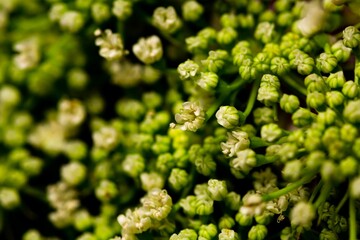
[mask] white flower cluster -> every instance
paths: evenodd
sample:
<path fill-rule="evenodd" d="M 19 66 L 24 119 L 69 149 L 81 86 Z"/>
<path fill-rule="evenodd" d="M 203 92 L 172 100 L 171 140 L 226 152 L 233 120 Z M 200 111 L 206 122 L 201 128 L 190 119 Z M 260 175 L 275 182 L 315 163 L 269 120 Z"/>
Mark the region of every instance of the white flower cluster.
<path fill-rule="evenodd" d="M 161 220 L 165 220 L 167 216 L 170 212 L 172 208 L 172 199 L 168 194 L 166 190 L 154 189 L 146 193 L 148 194 L 139 201 L 143 204 L 141 206 L 132 210 L 128 209 L 125 214 L 119 215 L 117 219 L 122 228 L 123 238 L 127 239 L 131 239 L 135 235 L 146 231 L 151 228 L 155 229 L 166 223 Z"/>
<path fill-rule="evenodd" d="M 103 33 L 100 29 L 97 29 L 94 33 L 96 37 L 95 44 L 96 45 L 100 47 L 99 54 L 106 59 L 111 61 L 115 60 L 119 60 L 123 58 L 127 53 L 127 52 L 124 48 L 123 42 L 121 36 L 117 33 L 113 33 L 110 29 L 106 29 Z"/>

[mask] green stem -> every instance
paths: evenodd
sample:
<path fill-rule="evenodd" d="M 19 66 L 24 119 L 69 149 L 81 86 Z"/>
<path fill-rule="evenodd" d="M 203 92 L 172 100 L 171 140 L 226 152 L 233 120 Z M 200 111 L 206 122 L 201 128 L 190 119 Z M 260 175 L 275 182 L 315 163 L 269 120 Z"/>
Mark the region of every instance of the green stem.
<path fill-rule="evenodd" d="M 45 193 L 35 188 L 29 187 L 31 186 L 27 186 L 23 188 L 20 190 L 27 194 L 43 202 L 48 203 L 48 201 Z"/>
<path fill-rule="evenodd" d="M 254 106 L 256 99 L 258 90 L 260 83 L 260 78 L 254 82 L 252 87 L 249 99 L 245 111 L 244 109 L 245 120 L 248 117 L 252 110 Z"/>
<path fill-rule="evenodd" d="M 284 75 L 280 77 L 284 80 L 284 82 L 295 90 L 304 95 L 305 97 L 307 94 L 307 90 L 304 86 L 294 79 L 297 76 L 291 75 Z"/>
<path fill-rule="evenodd" d="M 266 147 L 270 145 L 271 144 L 265 141 L 262 138 L 254 136 L 252 137 L 250 137 L 250 148 L 254 149 L 252 148 Z"/>
<path fill-rule="evenodd" d="M 266 156 L 259 154 L 257 154 L 256 157 L 257 164 L 256 165 L 257 167 L 267 164 L 272 163 L 278 160 L 280 158 L 277 156 Z"/>
<path fill-rule="evenodd" d="M 284 195 L 294 190 L 307 183 L 308 183 L 315 177 L 316 173 L 317 172 L 312 172 L 302 178 L 296 182 L 290 184 L 286 187 L 282 189 L 276 191 L 262 196 L 262 200 L 264 201 L 268 201 L 279 198 L 279 197 Z"/>
<path fill-rule="evenodd" d="M 329 195 L 332 188 L 332 184 L 330 183 L 325 183 L 323 187 L 321 189 L 320 196 L 319 196 L 314 204 L 315 209 L 319 208 L 321 204 L 325 202 Z"/>
<path fill-rule="evenodd" d="M 2 207 L 0 207 L 0 234 L 2 232 L 4 224 L 4 211 Z"/>
<path fill-rule="evenodd" d="M 349 240 L 356 240 L 357 238 L 357 232 L 356 219 L 356 215 L 355 200 L 351 197 L 350 196 L 349 203 L 349 232 L 350 230 L 349 236 Z"/>
<path fill-rule="evenodd" d="M 349 191 L 347 191 L 346 194 L 345 194 L 336 208 L 336 213 L 338 213 L 343 206 L 347 200 L 349 196 Z"/>
<path fill-rule="evenodd" d="M 311 203 L 312 203 L 316 196 L 318 192 L 319 192 L 323 185 L 323 180 L 320 180 L 320 181 L 317 185 L 312 193 L 310 198 L 309 201 Z"/>
<path fill-rule="evenodd" d="M 247 82 L 240 78 L 237 78 L 232 84 L 228 85 L 225 82 L 221 81 L 220 81 L 218 90 L 220 91 L 220 95 L 215 102 L 215 103 L 212 104 L 206 112 L 206 121 L 210 119 L 223 103 L 225 100 L 225 99 L 229 97 L 234 90 L 238 90 L 238 89 Z"/>

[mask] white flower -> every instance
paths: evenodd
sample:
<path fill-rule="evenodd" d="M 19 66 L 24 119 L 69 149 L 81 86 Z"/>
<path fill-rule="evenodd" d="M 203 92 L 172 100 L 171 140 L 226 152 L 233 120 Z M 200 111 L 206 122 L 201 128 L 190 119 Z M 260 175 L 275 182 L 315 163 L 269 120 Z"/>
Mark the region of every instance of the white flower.
<path fill-rule="evenodd" d="M 117 131 L 112 127 L 108 127 L 106 126 L 99 129 L 99 130 L 93 133 L 93 140 L 96 147 L 98 147 L 110 150 L 114 148 L 118 143 L 119 137 Z"/>
<path fill-rule="evenodd" d="M 111 29 L 106 29 L 104 33 L 99 29 L 97 29 L 94 34 L 97 37 L 94 44 L 100 47 L 99 53 L 100 55 L 101 56 L 108 60 L 119 60 L 124 57 L 127 53 L 127 52 L 124 48 L 123 42 L 121 37 L 120 34 L 116 33 L 112 33 Z"/>
<path fill-rule="evenodd" d="M 80 125 L 84 120 L 86 115 L 85 107 L 83 105 L 79 100 L 75 99 L 72 100 L 66 99 L 59 101 L 59 103 L 58 110 L 59 108 L 58 120 L 60 124 L 66 127 L 72 127 Z"/>
<path fill-rule="evenodd" d="M 222 142 L 221 144 L 222 152 L 229 157 L 232 157 L 236 155 L 238 151 L 244 150 L 249 148 L 250 144 L 250 142 L 248 134 L 244 131 L 240 130 L 240 128 L 236 128 L 236 129 L 232 131 L 227 133 L 228 137 L 226 143 Z"/>
<path fill-rule="evenodd" d="M 170 6 L 166 8 L 163 7 L 159 7 L 154 10 L 153 17 L 153 24 L 158 28 L 163 31 L 171 34 L 177 30 L 181 27 L 181 22 L 177 15 L 174 7 Z"/>
<path fill-rule="evenodd" d="M 29 38 L 19 42 L 14 45 L 14 50 L 19 53 L 15 55 L 14 60 L 15 65 L 20 69 L 30 69 L 36 67 L 38 63 L 40 60 L 40 56 L 39 43 L 37 39 L 33 38 Z"/>
<path fill-rule="evenodd" d="M 134 44 L 132 49 L 137 58 L 146 64 L 151 64 L 161 59 L 163 55 L 162 43 L 159 37 L 155 35 L 153 35 L 147 38 L 140 38 L 136 44 Z"/>
<path fill-rule="evenodd" d="M 187 130 L 195 132 L 202 126 L 205 120 L 205 112 L 202 106 L 201 107 L 198 103 L 192 102 L 184 102 L 181 109 L 180 108 L 180 113 L 175 114 L 175 119 L 178 124 L 179 128 L 182 130 Z M 170 127 L 174 127 L 177 126 L 173 123 L 174 124 L 170 124 Z"/>
<path fill-rule="evenodd" d="M 291 225 L 300 226 L 306 228 L 310 228 L 312 224 L 312 222 L 315 217 L 315 211 L 313 205 L 307 202 L 300 201 L 292 209 L 290 213 L 290 217 Z"/>

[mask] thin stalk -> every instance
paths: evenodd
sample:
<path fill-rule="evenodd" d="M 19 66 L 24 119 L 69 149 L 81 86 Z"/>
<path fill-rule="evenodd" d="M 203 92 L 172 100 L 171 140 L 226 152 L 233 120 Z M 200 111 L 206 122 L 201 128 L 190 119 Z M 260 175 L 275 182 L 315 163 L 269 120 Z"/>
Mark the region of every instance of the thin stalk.
<path fill-rule="evenodd" d="M 349 191 L 347 191 L 346 194 L 345 194 L 336 208 L 336 213 L 338 213 L 341 209 L 347 200 L 349 196 Z"/>
<path fill-rule="evenodd" d="M 322 187 L 323 185 L 323 180 L 320 180 L 320 181 L 317 185 L 312 193 L 310 198 L 309 201 L 311 203 L 313 202 L 316 196 Z"/>
<path fill-rule="evenodd" d="M 282 189 L 276 191 L 262 196 L 262 200 L 264 201 L 268 201 L 279 198 L 279 197 L 284 195 L 294 190 L 307 183 L 308 183 L 315 177 L 316 173 L 317 172 L 312 172 L 302 178 L 296 182 L 290 184 L 286 187 Z"/>
<path fill-rule="evenodd" d="M 48 203 L 48 201 L 45 193 L 35 188 L 29 187 L 31 186 L 27 186 L 23 188 L 20 190 L 27 194 L 43 202 Z"/>
<path fill-rule="evenodd" d="M 332 188 L 332 184 L 330 183 L 325 183 L 321 190 L 320 195 L 317 199 L 315 203 L 314 204 L 315 209 L 319 208 L 321 204 L 325 202 L 329 195 Z"/>
<path fill-rule="evenodd" d="M 351 196 L 349 199 L 349 240 L 356 240 L 357 238 L 357 233 L 356 218 L 356 214 L 355 201 Z"/>
<path fill-rule="evenodd" d="M 258 154 L 256 156 L 256 160 L 257 162 L 256 167 L 257 167 L 267 164 L 272 163 L 278 160 L 280 158 L 277 156 L 266 156 Z"/>
<path fill-rule="evenodd" d="M 304 95 L 305 97 L 307 94 L 307 90 L 304 86 L 294 79 L 294 76 L 284 75 L 280 77 L 284 80 L 284 82 L 295 90 Z"/>
<path fill-rule="evenodd" d="M 254 106 L 256 99 L 258 90 L 260 83 L 260 79 L 256 81 L 255 81 L 252 87 L 248 102 L 245 111 L 244 109 L 245 120 L 248 117 L 252 110 Z"/>

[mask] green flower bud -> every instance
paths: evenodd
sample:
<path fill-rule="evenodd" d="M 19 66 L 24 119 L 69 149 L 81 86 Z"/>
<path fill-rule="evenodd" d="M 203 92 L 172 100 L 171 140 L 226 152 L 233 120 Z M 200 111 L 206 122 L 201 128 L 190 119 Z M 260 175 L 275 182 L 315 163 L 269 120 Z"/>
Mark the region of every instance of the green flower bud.
<path fill-rule="evenodd" d="M 12 188 L 3 187 L 1 188 L 0 189 L 0 206 L 4 208 L 5 209 L 10 210 L 15 208 L 19 206 L 21 201 L 18 191 Z"/>
<path fill-rule="evenodd" d="M 349 156 L 342 160 L 341 160 L 340 164 L 340 168 L 342 172 L 343 175 L 349 177 L 356 175 L 358 173 L 358 169 L 359 165 L 357 161 L 354 157 L 350 156 Z"/>
<path fill-rule="evenodd" d="M 173 168 L 168 179 L 170 186 L 177 191 L 181 190 L 182 189 L 188 184 L 189 180 L 189 176 L 187 172 L 185 170 L 177 168 Z"/>
<path fill-rule="evenodd" d="M 340 40 L 336 42 L 331 46 L 331 53 L 336 57 L 339 62 L 344 62 L 348 61 L 351 55 L 351 48 L 346 47 L 343 42 L 344 41 Z"/>
<path fill-rule="evenodd" d="M 232 210 L 238 210 L 240 206 L 241 202 L 241 199 L 240 195 L 235 192 L 231 192 L 227 194 L 224 200 L 226 205 L 227 206 Z"/>
<path fill-rule="evenodd" d="M 185 21 L 196 21 L 200 18 L 204 11 L 204 10 L 203 6 L 196 1 L 188 1 L 182 4 L 182 15 Z"/>
<path fill-rule="evenodd" d="M 177 70 L 179 74 L 180 79 L 183 80 L 187 80 L 193 78 L 198 74 L 199 66 L 199 65 L 192 60 L 188 60 L 183 63 L 179 64 Z"/>
<path fill-rule="evenodd" d="M 271 59 L 271 62 L 270 69 L 273 74 L 281 76 L 282 75 L 286 74 L 290 69 L 290 65 L 286 59 L 281 57 L 275 57 Z"/>
<path fill-rule="evenodd" d="M 259 225 L 252 226 L 248 233 L 248 239 L 251 240 L 264 240 L 267 235 L 268 231 L 266 227 L 266 226 L 258 224 Z"/>
<path fill-rule="evenodd" d="M 255 22 L 254 17 L 252 14 L 239 14 L 238 17 L 239 24 L 242 28 L 249 29 L 254 27 L 255 26 Z"/>
<path fill-rule="evenodd" d="M 218 83 L 219 79 L 217 74 L 213 72 L 206 72 L 204 73 L 202 72 L 199 78 L 196 78 L 195 83 L 199 86 L 206 91 L 214 91 L 214 90 Z"/>
<path fill-rule="evenodd" d="M 343 30 L 343 42 L 346 47 L 350 48 L 354 48 L 358 46 L 360 42 L 360 32 L 356 27 L 352 26 L 349 26 L 344 29 L 346 30 Z"/>
<path fill-rule="evenodd" d="M 306 102 L 308 106 L 308 107 L 316 109 L 317 111 L 321 111 L 325 109 L 325 107 L 326 99 L 324 94 L 316 91 L 308 93 L 308 94 L 306 98 Z"/>
<path fill-rule="evenodd" d="M 238 233 L 237 234 L 234 230 L 228 229 L 221 229 L 221 233 L 218 235 L 218 239 L 221 240 L 238 240 L 240 239 Z"/>
<path fill-rule="evenodd" d="M 301 176 L 303 166 L 302 161 L 298 160 L 293 160 L 285 163 L 285 165 L 282 171 L 282 174 L 285 180 L 292 182 L 293 182 L 299 179 Z"/>
<path fill-rule="evenodd" d="M 336 57 L 334 55 L 327 53 L 321 53 L 319 57 L 316 60 L 316 66 L 319 70 L 325 73 L 329 73 L 333 71 L 334 68 L 338 65 L 338 61 Z"/>
<path fill-rule="evenodd" d="M 151 64 L 161 59 L 163 55 L 163 50 L 161 41 L 159 37 L 155 35 L 145 38 L 140 38 L 136 44 L 134 44 L 132 48 L 133 52 L 137 58 L 141 61 L 146 64 Z"/>
<path fill-rule="evenodd" d="M 355 124 L 356 124 L 360 123 L 360 107 L 359 109 L 360 104 L 360 100 L 352 100 L 348 102 L 344 109 L 343 114 L 344 118 L 349 122 Z"/>
<path fill-rule="evenodd" d="M 325 153 L 321 151 L 317 150 L 316 150 L 314 151 L 313 151 L 306 157 L 305 162 L 306 167 L 310 170 L 316 170 L 320 169 L 321 166 L 324 161 L 325 161 L 326 157 Z"/>
<path fill-rule="evenodd" d="M 217 234 L 218 233 L 217 228 L 215 224 L 209 223 L 211 224 L 205 225 L 201 225 L 198 233 L 200 238 L 201 237 L 202 237 L 209 240 L 215 237 Z"/>
<path fill-rule="evenodd" d="M 313 122 L 314 118 L 314 114 L 308 109 L 303 108 L 299 108 L 292 116 L 292 120 L 294 125 L 298 127 L 303 127 L 308 126 Z"/>
<path fill-rule="evenodd" d="M 274 22 L 276 17 L 275 12 L 272 10 L 267 9 L 267 10 L 264 11 L 260 14 L 259 19 L 260 22 Z"/>
<path fill-rule="evenodd" d="M 305 148 L 309 151 L 313 151 L 321 148 L 322 144 L 321 138 L 323 131 L 322 133 L 322 129 L 318 129 L 317 127 L 312 127 L 314 128 L 309 128 L 306 132 L 306 138 L 304 144 Z"/>
<path fill-rule="evenodd" d="M 278 12 L 282 12 L 290 10 L 292 6 L 292 3 L 286 0 L 277 0 L 274 4 L 274 9 Z"/>
<path fill-rule="evenodd" d="M 341 92 L 337 91 L 331 91 L 326 93 L 326 101 L 328 106 L 332 108 L 340 107 L 344 102 L 344 96 Z"/>
<path fill-rule="evenodd" d="M 323 229 L 320 233 L 319 239 L 322 240 L 335 240 L 339 239 L 338 235 L 334 232 L 330 230 L 326 229 Z"/>
<path fill-rule="evenodd" d="M 298 97 L 294 95 L 291 95 L 283 94 L 280 100 L 280 106 L 285 112 L 290 113 L 294 113 L 299 107 L 300 103 Z"/>
<path fill-rule="evenodd" d="M 237 152 L 246 149 L 250 146 L 250 142 L 248 134 L 245 132 L 241 130 L 237 128 L 227 133 L 228 137 L 226 143 L 222 142 L 221 145 L 222 152 L 229 157 L 231 157 L 235 156 Z"/>
<path fill-rule="evenodd" d="M 326 182 L 332 182 L 337 183 L 343 180 L 343 177 L 342 172 L 340 168 L 337 164 L 330 160 L 325 160 L 322 165 L 320 171 L 322 179 Z"/>
<path fill-rule="evenodd" d="M 252 169 L 252 168 L 256 166 L 257 161 L 256 158 L 256 154 L 253 150 L 249 149 L 245 149 L 245 150 L 238 151 L 236 154 L 236 157 L 231 160 L 230 163 L 231 170 L 233 173 L 240 172 L 244 174 L 248 174 Z"/>
<path fill-rule="evenodd" d="M 275 114 L 272 108 L 264 107 L 262 108 L 256 108 L 253 112 L 254 117 L 254 121 L 256 125 L 263 125 L 267 124 L 272 123 L 275 121 Z"/>
<path fill-rule="evenodd" d="M 84 181 L 86 176 L 87 170 L 86 166 L 78 162 L 71 162 L 67 164 L 62 166 L 61 169 L 61 177 L 64 182 L 71 186 L 76 186 L 83 182 Z"/>
<path fill-rule="evenodd" d="M 267 106 L 271 106 L 278 102 L 280 97 L 280 93 L 279 90 L 274 87 L 270 86 L 261 87 L 260 85 L 260 87 L 258 90 L 257 100 L 263 103 Z"/>
<path fill-rule="evenodd" d="M 146 110 L 143 103 L 138 100 L 132 99 L 122 99 L 117 102 L 115 107 L 116 109 L 117 114 L 125 118 L 133 120 L 137 120 L 143 117 L 146 111 Z"/>
<path fill-rule="evenodd" d="M 130 154 L 126 155 L 124 160 L 122 163 L 122 169 L 125 173 L 133 178 L 136 178 L 144 171 L 145 167 L 145 159 L 139 154 L 135 154 Z"/>
<path fill-rule="evenodd" d="M 356 199 L 359 199 L 360 197 L 360 177 L 355 177 L 355 179 L 354 177 L 350 183 L 349 189 L 350 193 L 350 196 Z"/>
<path fill-rule="evenodd" d="M 314 73 L 309 75 L 304 79 L 305 86 L 307 87 L 308 92 L 313 92 L 317 91 L 322 93 L 327 91 L 328 88 L 322 76 L 317 75 L 317 74 Z"/>
<path fill-rule="evenodd" d="M 267 22 L 260 22 L 257 26 L 255 30 L 254 37 L 264 43 L 268 43 L 272 41 L 276 35 L 275 29 L 275 25 L 273 23 Z"/>
<path fill-rule="evenodd" d="M 54 3 L 51 7 L 49 11 L 49 17 L 51 21 L 56 22 L 54 21 L 58 21 L 62 18 L 61 17 L 68 9 L 67 5 L 64 3 L 57 2 L 59 3 Z"/>
<path fill-rule="evenodd" d="M 28 157 L 27 156 L 26 161 L 22 161 L 20 164 L 21 169 L 29 176 L 34 176 L 40 174 L 44 164 L 42 160 L 42 159 L 35 157 Z"/>
<path fill-rule="evenodd" d="M 72 33 L 78 32 L 79 30 L 83 28 L 85 22 L 84 17 L 82 14 L 76 11 L 67 11 L 63 14 L 62 14 L 59 22 L 61 27 L 63 30 L 68 31 Z"/>
<path fill-rule="evenodd" d="M 272 221 L 273 217 L 274 214 L 270 212 L 263 212 L 262 214 L 258 215 L 255 216 L 255 219 L 256 223 L 263 225 L 267 225 Z"/>
<path fill-rule="evenodd" d="M 253 222 L 253 216 L 249 215 L 243 214 L 239 211 L 236 215 L 235 218 L 236 222 L 241 226 L 251 226 Z"/>
<path fill-rule="evenodd" d="M 271 57 L 270 53 L 260 52 L 254 57 L 253 62 L 253 64 L 256 69 L 260 72 L 265 73 L 263 72 L 268 72 L 268 71 L 270 67 L 270 62 L 271 60 L 270 55 Z"/>
<path fill-rule="evenodd" d="M 344 123 L 346 124 L 343 124 L 340 130 L 341 137 L 341 141 L 342 140 L 346 142 L 351 143 L 357 138 L 359 134 L 358 133 L 358 129 L 354 126 L 348 123 Z"/>
<path fill-rule="evenodd" d="M 278 150 L 277 155 L 279 155 L 282 162 L 286 162 L 290 160 L 294 159 L 298 151 L 298 148 L 296 144 L 295 143 L 287 142 L 282 144 L 280 149 Z"/>
<path fill-rule="evenodd" d="M 307 229 L 311 227 L 313 221 L 316 215 L 315 210 L 312 204 L 311 203 L 303 202 L 302 201 L 295 204 L 290 213 L 290 217 L 291 225 L 294 226 L 299 226 L 303 227 Z"/>
<path fill-rule="evenodd" d="M 162 173 L 166 173 L 170 171 L 176 164 L 172 155 L 170 154 L 172 153 L 165 152 L 159 155 L 158 156 L 156 162 L 156 168 Z"/>
<path fill-rule="evenodd" d="M 208 44 L 214 42 L 215 42 L 217 34 L 217 32 L 214 28 L 210 27 L 205 27 L 205 28 L 199 31 L 197 35 L 198 36 L 205 39 L 206 40 Z"/>
<path fill-rule="evenodd" d="M 96 2 L 92 4 L 91 9 L 91 15 L 93 19 L 94 19 L 96 23 L 101 23 L 109 19 L 111 15 L 110 12 L 110 7 L 105 3 L 100 2 Z"/>
<path fill-rule="evenodd" d="M 112 12 L 119 20 L 123 21 L 130 17 L 132 14 L 132 3 L 131 1 L 123 0 L 117 0 L 113 2 Z"/>
<path fill-rule="evenodd" d="M 231 216 L 227 215 L 222 216 L 219 220 L 219 221 L 218 225 L 219 229 L 230 229 L 235 225 L 235 221 L 234 220 Z"/>
<path fill-rule="evenodd" d="M 196 158 L 194 162 L 196 169 L 199 173 L 205 176 L 208 176 L 215 172 L 216 168 L 216 163 L 213 158 L 210 154 L 206 154 L 196 157 Z"/>
<path fill-rule="evenodd" d="M 222 26 L 225 27 L 237 28 L 238 27 L 238 23 L 237 16 L 233 13 L 225 13 L 221 15 L 220 20 Z"/>
<path fill-rule="evenodd" d="M 338 117 L 336 112 L 333 110 L 329 108 L 327 108 L 324 112 L 320 112 L 317 117 L 317 122 L 320 124 L 329 126 L 333 124 L 334 124 Z"/>
<path fill-rule="evenodd" d="M 228 58 L 228 53 L 224 50 L 215 50 L 217 51 L 210 50 L 208 54 L 208 58 L 204 60 L 202 60 L 202 64 L 211 72 L 213 72 L 215 73 L 222 69 L 225 63 L 225 62 Z"/>
<path fill-rule="evenodd" d="M 97 240 L 96 236 L 93 234 L 86 232 L 82 234 L 75 239 L 77 240 Z M 113 240 L 119 240 L 115 238 L 116 239 L 110 239 Z"/>
<path fill-rule="evenodd" d="M 359 97 L 359 88 L 358 84 L 357 84 L 353 81 L 346 81 L 343 86 L 342 91 L 345 97 L 352 99 L 357 97 L 358 95 Z"/>
<path fill-rule="evenodd" d="M 228 193 L 226 183 L 225 181 L 221 181 L 216 179 L 210 179 L 208 182 L 208 186 L 209 196 L 215 201 L 220 201 L 224 199 Z"/>
<path fill-rule="evenodd" d="M 98 186 L 96 187 L 95 192 L 96 197 L 102 202 L 108 202 L 112 199 L 116 197 L 118 194 L 118 190 L 115 183 L 112 182 L 108 180 L 102 180 Z"/>
<path fill-rule="evenodd" d="M 298 49 L 294 49 L 289 55 L 290 65 L 292 68 L 296 68 L 299 74 L 304 75 L 308 75 L 313 72 L 314 66 L 315 68 L 315 63 L 314 59 L 304 52 Z"/>
<path fill-rule="evenodd" d="M 337 140 L 340 139 L 340 130 L 339 128 L 335 126 L 331 126 L 326 129 L 322 137 L 323 144 L 328 147 L 332 143 Z"/>
<path fill-rule="evenodd" d="M 140 174 L 141 186 L 143 190 L 148 192 L 149 191 L 153 189 L 162 189 L 165 183 L 163 177 L 159 173 L 153 172 L 148 173 L 144 172 Z"/>
<path fill-rule="evenodd" d="M 266 141 L 270 142 L 274 142 L 277 140 L 282 136 L 283 132 L 282 130 L 277 124 L 273 123 L 268 123 L 270 124 L 263 125 L 261 129 L 261 138 L 265 140 Z"/>
<path fill-rule="evenodd" d="M 214 210 L 213 205 L 214 202 L 207 196 L 197 196 L 195 202 L 195 204 L 196 214 L 201 215 L 208 215 L 212 214 Z"/>
<path fill-rule="evenodd" d="M 83 209 L 76 212 L 75 211 L 74 218 L 74 224 L 75 228 L 79 231 L 83 231 L 89 228 L 93 223 L 93 219 L 89 212 L 87 210 Z"/>
<path fill-rule="evenodd" d="M 42 240 L 43 238 L 38 230 L 34 229 L 30 229 L 28 230 L 23 234 L 22 239 L 23 240 Z"/>
<path fill-rule="evenodd" d="M 199 103 L 191 102 L 184 102 L 181 109 L 180 108 L 180 113 L 175 114 L 175 119 L 177 123 L 178 123 L 181 130 L 187 130 L 195 132 L 202 126 L 205 120 L 205 111 L 202 106 L 201 107 Z M 170 127 L 172 126 L 171 124 Z"/>
<path fill-rule="evenodd" d="M 238 110 L 235 107 L 231 106 L 221 106 L 217 112 L 216 113 L 217 122 L 222 126 L 228 129 L 230 129 L 234 128 L 239 124 L 240 114 Z"/>
<path fill-rule="evenodd" d="M 191 240 L 197 240 L 197 233 L 192 229 L 184 229 L 180 231 L 179 234 L 172 234 L 169 240 L 184 240 L 182 239 Z"/>
<path fill-rule="evenodd" d="M 111 150 L 115 148 L 118 144 L 119 140 L 119 136 L 117 131 L 112 127 L 109 127 L 105 126 L 103 127 L 102 127 L 98 130 L 94 132 L 92 136 L 94 143 L 95 147 L 101 148 L 105 150 Z"/>
<path fill-rule="evenodd" d="M 294 228 L 289 227 L 285 227 L 281 232 L 280 239 L 283 240 L 296 240 L 295 234 L 294 232 L 296 231 L 291 230 Z"/>
<path fill-rule="evenodd" d="M 3 85 L 0 89 L 0 100 L 2 104 L 2 106 L 7 107 L 13 107 L 17 105 L 21 102 L 21 94 L 18 89 L 10 85 Z"/>
<path fill-rule="evenodd" d="M 343 71 L 339 71 L 335 73 L 330 73 L 329 77 L 325 80 L 327 84 L 329 87 L 334 89 L 337 88 L 342 88 L 346 81 Z"/>
<path fill-rule="evenodd" d="M 239 73 L 241 77 L 244 81 L 250 81 L 255 79 L 258 77 L 259 73 L 255 66 L 253 65 L 253 61 L 251 58 L 247 58 L 245 59 L 244 59 L 240 67 L 239 68 Z"/>
<path fill-rule="evenodd" d="M 230 27 L 224 27 L 226 28 L 222 28 L 217 34 L 217 35 L 216 39 L 218 43 L 223 45 L 227 45 L 233 42 L 237 39 L 238 35 L 236 30 L 234 28 Z"/>
<path fill-rule="evenodd" d="M 152 18 L 153 25 L 159 29 L 161 31 L 171 34 L 175 32 L 180 28 L 182 24 L 176 13 L 174 6 L 170 6 L 166 8 L 162 7 L 158 7 L 154 10 Z"/>
<path fill-rule="evenodd" d="M 288 12 L 283 12 L 277 15 L 276 24 L 280 26 L 281 27 L 290 27 L 291 25 L 294 21 L 295 16 L 292 13 Z"/>

